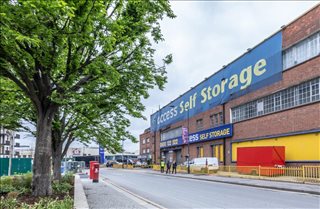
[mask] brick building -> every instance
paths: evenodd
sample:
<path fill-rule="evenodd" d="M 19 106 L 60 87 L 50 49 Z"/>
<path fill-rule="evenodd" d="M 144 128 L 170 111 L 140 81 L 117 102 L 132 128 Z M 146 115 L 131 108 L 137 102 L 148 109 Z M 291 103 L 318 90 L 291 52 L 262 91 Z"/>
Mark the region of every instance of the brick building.
<path fill-rule="evenodd" d="M 154 162 L 155 157 L 154 154 L 154 139 L 153 134 L 150 130 L 150 128 L 149 128 L 145 130 L 143 134 L 141 134 L 139 138 L 140 138 L 140 159 L 145 162 Z"/>
<path fill-rule="evenodd" d="M 170 160 L 176 160 L 179 164 L 186 160 L 189 155 L 191 159 L 197 157 L 217 157 L 221 164 L 229 165 L 237 162 L 237 147 L 276 146 L 285 146 L 286 165 L 315 164 L 320 165 L 320 47 L 320 5 L 318 5 L 287 25 L 282 27 L 280 31 L 267 38 L 232 62 L 155 113 L 151 117 L 151 127 L 140 135 L 140 151 L 142 155 L 147 153 L 147 148 L 151 152 L 155 149 L 155 157 L 157 164 L 161 159 Z M 155 134 L 156 147 L 152 147 L 151 139 Z M 189 131 L 184 137 L 183 129 Z"/>

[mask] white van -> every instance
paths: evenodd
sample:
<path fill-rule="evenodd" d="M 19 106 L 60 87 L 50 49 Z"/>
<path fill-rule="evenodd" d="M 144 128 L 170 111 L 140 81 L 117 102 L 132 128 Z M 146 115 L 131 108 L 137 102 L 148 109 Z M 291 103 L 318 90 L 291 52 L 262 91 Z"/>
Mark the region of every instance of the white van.
<path fill-rule="evenodd" d="M 218 170 L 219 168 L 219 166 L 218 159 L 214 157 L 204 157 L 200 158 L 195 158 L 189 162 L 190 164 L 190 168 L 196 169 L 197 170 L 205 167 L 208 166 L 208 169 L 211 170 Z"/>

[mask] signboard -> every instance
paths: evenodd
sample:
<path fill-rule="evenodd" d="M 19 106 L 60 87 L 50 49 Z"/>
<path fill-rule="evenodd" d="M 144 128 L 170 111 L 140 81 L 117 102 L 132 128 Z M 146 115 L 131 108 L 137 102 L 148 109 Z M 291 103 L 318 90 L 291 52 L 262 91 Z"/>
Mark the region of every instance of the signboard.
<path fill-rule="evenodd" d="M 105 156 L 104 151 L 104 147 L 101 147 L 99 144 L 99 150 L 100 162 L 98 163 L 103 164 L 105 163 Z"/>
<path fill-rule="evenodd" d="M 182 120 L 184 120 L 197 114 L 208 110 L 216 106 L 224 103 L 230 100 L 276 82 L 282 78 L 282 33 L 279 32 L 266 40 L 251 50 L 202 82 L 163 108 L 151 115 L 151 131 L 155 131 L 161 128 Z"/>
<path fill-rule="evenodd" d="M 188 135 L 189 142 L 190 144 L 195 143 L 213 140 L 230 137 L 233 135 L 233 128 L 232 124 L 228 124 L 209 129 L 194 133 Z M 177 146 L 189 143 L 188 142 L 184 143 L 183 138 L 182 136 L 171 139 L 166 140 L 160 142 L 160 148 L 162 148 L 176 146 Z"/>
<path fill-rule="evenodd" d="M 184 127 L 182 127 L 182 143 L 184 144 L 188 143 L 188 129 Z"/>
<path fill-rule="evenodd" d="M 72 148 L 72 155 L 81 155 L 81 149 L 79 148 Z"/>

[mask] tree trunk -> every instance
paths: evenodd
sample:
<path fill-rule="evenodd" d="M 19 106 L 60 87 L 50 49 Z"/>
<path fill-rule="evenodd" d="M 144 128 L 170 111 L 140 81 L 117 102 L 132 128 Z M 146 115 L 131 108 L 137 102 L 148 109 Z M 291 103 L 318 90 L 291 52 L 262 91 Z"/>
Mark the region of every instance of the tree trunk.
<path fill-rule="evenodd" d="M 54 111 L 52 108 L 48 108 L 45 112 L 38 112 L 37 119 L 37 136 L 36 143 L 34 160 L 33 167 L 32 192 L 33 196 L 47 196 L 52 194 L 51 179 L 51 160 L 52 152 L 51 141 L 52 115 Z"/>
<path fill-rule="evenodd" d="M 52 160 L 53 166 L 53 176 L 54 180 L 56 180 L 60 181 L 61 179 L 61 168 L 62 154 L 62 150 L 63 142 L 62 144 L 61 140 L 55 138 L 53 141 L 53 148 L 52 152 L 53 156 Z"/>

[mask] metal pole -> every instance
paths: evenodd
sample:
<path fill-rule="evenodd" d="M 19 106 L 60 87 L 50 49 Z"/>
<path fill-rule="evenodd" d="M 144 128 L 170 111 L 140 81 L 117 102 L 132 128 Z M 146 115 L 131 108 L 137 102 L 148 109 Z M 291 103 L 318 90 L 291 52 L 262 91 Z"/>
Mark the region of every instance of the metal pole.
<path fill-rule="evenodd" d="M 124 140 L 122 138 L 122 168 L 124 168 L 124 161 L 123 157 L 124 147 Z"/>
<path fill-rule="evenodd" d="M 12 158 L 13 156 L 13 150 L 14 152 L 13 148 L 14 144 L 13 136 L 13 132 L 9 131 L 8 134 L 10 142 L 10 148 L 9 159 L 8 176 L 11 176 Z"/>
<path fill-rule="evenodd" d="M 162 153 L 160 145 L 161 141 L 161 133 L 160 126 L 158 126 L 158 122 L 156 118 L 156 127 L 160 128 L 159 129 L 159 148 L 160 160 L 160 164 L 162 160 Z M 162 117 L 161 116 L 161 109 L 159 104 L 158 109 L 159 107 L 158 112 L 158 118 Z M 157 129 L 155 132 L 155 138 L 156 136 Z M 156 145 L 156 141 L 155 139 L 155 143 Z M 155 155 L 156 157 L 156 154 Z"/>
<path fill-rule="evenodd" d="M 188 153 L 187 161 L 188 167 L 188 174 L 190 174 L 190 159 L 189 161 L 190 157 L 190 150 L 189 135 L 189 110 L 188 108 L 187 117 L 187 122 L 188 134 L 187 138 L 188 136 L 188 145 L 187 149 Z"/>

